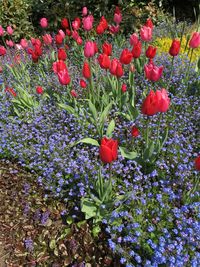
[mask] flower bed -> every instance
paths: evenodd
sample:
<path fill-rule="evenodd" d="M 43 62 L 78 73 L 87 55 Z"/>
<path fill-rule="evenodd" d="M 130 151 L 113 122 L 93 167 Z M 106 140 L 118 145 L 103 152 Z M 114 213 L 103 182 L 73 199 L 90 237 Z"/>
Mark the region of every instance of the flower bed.
<path fill-rule="evenodd" d="M 169 49 L 169 54 L 156 54 L 156 48 L 150 45 L 154 26 L 149 18 L 141 28 L 139 33 L 133 33 L 128 41 L 120 33 L 120 25 L 122 18 L 121 10 L 116 7 L 113 24 L 109 26 L 107 21 L 103 16 L 94 31 L 94 17 L 84 8 L 82 21 L 79 17 L 70 24 L 67 19 L 63 19 L 61 25 L 62 29 L 53 37 L 47 32 L 48 22 L 46 18 L 41 19 L 40 24 L 45 31 L 41 39 L 21 40 L 20 44 L 15 45 L 16 49 L 1 46 L 3 88 L 0 105 L 1 115 L 0 157 L 15 160 L 23 167 L 34 173 L 38 183 L 46 190 L 46 198 L 57 198 L 66 206 L 60 213 L 66 224 L 76 224 L 87 221 L 91 235 L 95 238 L 107 237 L 106 241 L 114 256 L 119 257 L 121 266 L 196 266 L 200 265 L 199 214 L 199 178 L 200 162 L 199 151 L 200 91 L 199 71 L 195 51 L 200 45 L 200 35 L 198 31 L 193 33 L 187 45 L 189 56 L 179 56 L 182 37 L 173 40 Z M 78 260 L 74 254 L 68 265 L 75 263 L 95 263 L 90 259 Z M 11 39 L 6 41 L 7 46 L 12 46 Z M 12 37 L 12 28 L 8 28 L 7 32 Z M 106 266 L 113 265 L 112 258 Z M 54 249 L 58 246 L 55 240 Z"/>

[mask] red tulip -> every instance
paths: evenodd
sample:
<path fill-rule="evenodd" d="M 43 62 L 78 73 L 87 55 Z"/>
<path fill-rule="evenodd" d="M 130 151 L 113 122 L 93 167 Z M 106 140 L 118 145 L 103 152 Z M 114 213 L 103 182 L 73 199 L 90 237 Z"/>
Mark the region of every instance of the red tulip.
<path fill-rule="evenodd" d="M 102 24 L 98 24 L 96 28 L 96 32 L 98 35 L 103 34 L 105 30 L 104 29 L 103 25 Z"/>
<path fill-rule="evenodd" d="M 126 84 L 122 84 L 122 85 L 121 89 L 124 94 L 127 90 L 127 85 Z"/>
<path fill-rule="evenodd" d="M 56 73 L 61 72 L 68 69 L 67 68 L 67 67 L 64 61 L 60 60 L 62 61 L 58 61 L 53 63 L 53 67 L 52 67 L 55 74 L 58 74 Z"/>
<path fill-rule="evenodd" d="M 43 88 L 41 86 L 37 86 L 36 89 L 37 94 L 42 94 L 43 92 Z"/>
<path fill-rule="evenodd" d="M 153 28 L 154 26 L 152 21 L 149 17 L 146 21 L 145 26 L 150 27 L 153 31 Z"/>
<path fill-rule="evenodd" d="M 61 45 L 63 41 L 63 38 L 61 34 L 57 34 L 55 37 L 55 41 L 57 45 Z"/>
<path fill-rule="evenodd" d="M 71 96 L 76 98 L 78 95 L 75 90 L 71 90 L 70 92 Z"/>
<path fill-rule="evenodd" d="M 137 44 L 134 45 L 132 51 L 131 50 L 133 58 L 139 58 L 141 54 L 142 50 L 142 44 L 139 40 L 137 43 Z"/>
<path fill-rule="evenodd" d="M 67 36 L 71 36 L 72 33 L 71 32 L 69 29 L 66 29 L 66 32 Z"/>
<path fill-rule="evenodd" d="M 146 57 L 150 59 L 153 59 L 155 57 L 157 48 L 150 45 L 146 51 Z"/>
<path fill-rule="evenodd" d="M 61 22 L 62 27 L 65 29 L 69 28 L 69 22 L 67 18 L 63 18 Z"/>
<path fill-rule="evenodd" d="M 76 19 L 72 22 L 72 26 L 74 30 L 79 30 L 79 29 L 81 25 L 81 19 L 77 17 L 78 18 L 74 18 Z"/>
<path fill-rule="evenodd" d="M 79 35 L 77 31 L 75 30 L 73 31 L 72 32 L 72 38 L 76 41 L 78 39 Z"/>
<path fill-rule="evenodd" d="M 167 92 L 164 88 L 160 90 L 158 90 L 155 92 L 151 90 L 149 94 L 144 101 L 142 105 L 142 113 L 149 116 L 152 116 L 159 112 L 165 112 L 169 109 L 170 103 L 170 99 L 168 96 Z"/>
<path fill-rule="evenodd" d="M 110 67 L 110 58 L 105 54 L 100 54 L 98 58 L 98 61 L 101 67 L 101 68 L 105 69 L 109 69 Z"/>
<path fill-rule="evenodd" d="M 58 53 L 58 59 L 61 60 L 65 61 L 67 57 L 67 55 L 64 49 L 63 48 L 59 48 Z"/>
<path fill-rule="evenodd" d="M 89 64 L 86 62 L 84 62 L 82 73 L 84 78 L 89 79 L 91 77 L 91 73 Z"/>
<path fill-rule="evenodd" d="M 100 23 L 104 29 L 104 31 L 108 29 L 108 23 L 104 16 L 102 16 L 100 20 Z"/>
<path fill-rule="evenodd" d="M 113 139 L 109 139 L 105 137 L 103 138 L 102 138 L 99 152 L 101 161 L 104 163 L 111 163 L 111 162 L 116 160 L 118 155 L 118 141 Z"/>
<path fill-rule="evenodd" d="M 107 42 L 105 42 L 102 46 L 103 53 L 109 56 L 112 54 L 112 44 L 110 44 Z"/>
<path fill-rule="evenodd" d="M 118 78 L 122 76 L 123 74 L 123 69 L 122 65 L 118 59 L 114 58 L 111 62 L 110 71 L 110 73 L 118 77 Z"/>
<path fill-rule="evenodd" d="M 69 75 L 67 69 L 63 69 L 65 70 L 58 72 L 58 74 L 59 82 L 63 85 L 68 85 L 70 83 L 70 79 L 71 80 Z"/>
<path fill-rule="evenodd" d="M 196 170 L 200 171 L 200 155 L 195 159 L 194 163 Z"/>
<path fill-rule="evenodd" d="M 132 126 L 131 133 L 132 137 L 137 137 L 139 135 L 139 131 L 137 127 L 136 126 Z"/>
<path fill-rule="evenodd" d="M 81 37 L 79 36 L 76 41 L 76 42 L 78 45 L 82 45 L 83 41 Z"/>
<path fill-rule="evenodd" d="M 82 88 L 86 88 L 87 86 L 87 84 L 85 80 L 81 79 L 80 81 L 80 85 Z"/>
<path fill-rule="evenodd" d="M 7 87 L 5 88 L 5 92 L 9 92 L 13 97 L 16 97 L 17 96 L 16 92 L 11 88 Z"/>
<path fill-rule="evenodd" d="M 37 46 L 36 45 L 41 47 L 42 45 L 42 41 L 41 43 L 40 39 L 36 38 L 36 39 L 31 37 L 31 42 L 33 46 Z"/>
<path fill-rule="evenodd" d="M 175 55 L 176 57 L 179 53 L 180 49 L 180 41 L 175 39 L 172 41 L 172 42 L 171 46 L 169 50 L 169 54 L 174 57 Z"/>
<path fill-rule="evenodd" d="M 140 30 L 140 36 L 143 41 L 148 42 L 152 39 L 152 28 L 145 26 L 143 26 Z"/>
<path fill-rule="evenodd" d="M 144 115 L 152 116 L 156 114 L 158 111 L 158 105 L 156 96 L 153 90 L 151 90 L 149 94 L 144 101 L 142 105 L 142 109 L 141 110 Z"/>
<path fill-rule="evenodd" d="M 120 58 L 120 62 L 123 64 L 130 64 L 130 63 L 132 59 L 132 54 L 128 49 L 124 49 L 121 54 Z"/>
<path fill-rule="evenodd" d="M 189 47 L 195 49 L 193 48 L 198 48 L 200 45 L 200 33 L 198 32 L 194 32 L 189 42 Z"/>
<path fill-rule="evenodd" d="M 159 80 L 162 74 L 163 70 L 163 66 L 159 67 L 156 66 L 152 63 L 150 63 L 144 66 L 145 75 L 148 80 L 154 81 L 154 82 Z"/>
<path fill-rule="evenodd" d="M 0 56 L 2 56 L 6 55 L 6 48 L 4 46 L 0 46 Z"/>
<path fill-rule="evenodd" d="M 158 112 L 165 112 L 169 109 L 170 103 L 170 97 L 169 99 L 168 94 L 166 90 L 167 89 L 162 88 L 161 90 L 157 90 L 155 94 L 157 99 L 158 100 L 156 100 L 158 104 L 157 105 Z"/>

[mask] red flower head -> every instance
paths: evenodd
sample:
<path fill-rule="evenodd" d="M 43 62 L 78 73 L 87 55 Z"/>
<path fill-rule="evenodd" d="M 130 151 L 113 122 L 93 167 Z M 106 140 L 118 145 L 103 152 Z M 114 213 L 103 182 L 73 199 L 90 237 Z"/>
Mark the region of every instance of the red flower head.
<path fill-rule="evenodd" d="M 111 163 L 111 162 L 116 160 L 118 155 L 118 141 L 113 139 L 109 139 L 105 137 L 103 138 L 102 138 L 99 152 L 101 161 L 104 163 Z"/>
<path fill-rule="evenodd" d="M 76 19 L 72 22 L 72 26 L 74 30 L 79 30 L 79 29 L 81 25 L 81 19 L 77 17 L 78 18 L 74 18 Z"/>
<path fill-rule="evenodd" d="M 101 68 L 105 69 L 109 69 L 110 67 L 110 58 L 105 54 L 100 54 L 98 58 L 99 63 L 101 67 Z"/>
<path fill-rule="evenodd" d="M 155 57 L 157 48 L 150 45 L 146 51 L 146 57 L 150 59 L 153 59 Z"/>
<path fill-rule="evenodd" d="M 58 61 L 53 63 L 53 67 L 52 67 L 55 74 L 58 74 L 56 73 L 61 72 L 68 69 L 67 68 L 67 67 L 64 61 L 60 60 L 62 61 Z"/>
<path fill-rule="evenodd" d="M 107 42 L 105 42 L 102 46 L 103 53 L 109 56 L 112 54 L 112 44 L 110 44 Z"/>
<path fill-rule="evenodd" d="M 4 46 L 0 46 L 0 56 L 2 56 L 6 55 L 6 51 L 7 52 L 5 47 Z"/>
<path fill-rule="evenodd" d="M 152 21 L 149 17 L 146 21 L 145 26 L 150 27 L 153 31 L 153 28 L 154 26 Z"/>
<path fill-rule="evenodd" d="M 46 28 L 48 26 L 48 22 L 46 18 L 42 18 L 41 20 L 40 18 L 40 24 L 42 28 Z"/>
<path fill-rule="evenodd" d="M 189 47 L 195 49 L 193 48 L 198 48 L 200 45 L 200 33 L 198 32 L 194 32 L 189 42 Z"/>
<path fill-rule="evenodd" d="M 58 74 L 59 82 L 63 85 L 68 85 L 70 83 L 70 79 L 71 80 L 69 75 L 67 69 L 63 69 L 65 70 L 58 72 Z"/>
<path fill-rule="evenodd" d="M 133 56 L 132 57 L 132 53 L 127 49 L 124 49 L 121 54 L 120 58 L 120 62 L 123 64 L 130 64 L 131 61 Z"/>
<path fill-rule="evenodd" d="M 123 69 L 122 65 L 118 59 L 114 58 L 111 62 L 110 71 L 110 73 L 118 77 L 118 78 L 122 76 L 123 76 Z"/>
<path fill-rule="evenodd" d="M 61 22 L 62 28 L 66 29 L 69 28 L 69 23 L 67 18 L 63 18 Z"/>
<path fill-rule="evenodd" d="M 67 56 L 67 55 L 64 49 L 63 48 L 59 48 L 58 53 L 58 59 L 60 60 L 64 60 L 62 61 L 66 60 Z"/>
<path fill-rule="evenodd" d="M 139 40 L 134 46 L 133 44 L 133 48 L 131 52 L 132 52 L 133 59 L 134 58 L 139 58 L 141 54 L 142 50 L 142 44 Z"/>
<path fill-rule="evenodd" d="M 78 96 L 76 91 L 75 90 L 71 90 L 70 92 L 71 96 L 76 98 Z"/>
<path fill-rule="evenodd" d="M 82 68 L 82 73 L 84 78 L 89 79 L 91 77 L 91 73 L 89 64 L 86 62 L 84 62 L 83 69 Z"/>
<path fill-rule="evenodd" d="M 168 94 L 166 90 L 167 89 L 162 88 L 161 90 L 157 90 L 155 94 L 155 95 L 157 99 L 156 102 L 157 100 L 157 106 L 158 112 L 165 112 L 169 109 L 170 103 L 170 97 L 169 99 Z"/>
<path fill-rule="evenodd" d="M 138 37 L 139 36 L 135 33 L 133 33 L 130 37 L 130 41 L 129 41 L 132 46 L 137 44 L 139 40 Z"/>
<path fill-rule="evenodd" d="M 57 45 L 61 45 L 63 43 L 63 39 L 64 40 L 62 35 L 61 34 L 57 34 L 55 37 L 55 41 Z"/>
<path fill-rule="evenodd" d="M 195 159 L 194 163 L 196 170 L 200 171 L 200 155 Z"/>
<path fill-rule="evenodd" d="M 86 88 L 87 86 L 87 84 L 85 80 L 81 79 L 80 81 L 80 85 L 82 88 Z"/>
<path fill-rule="evenodd" d="M 180 49 L 180 41 L 175 39 L 172 41 L 172 42 L 171 46 L 169 50 L 169 54 L 174 57 L 175 55 L 176 57 L 179 53 Z"/>
<path fill-rule="evenodd" d="M 127 85 L 126 84 L 122 84 L 122 85 L 121 89 L 124 94 L 127 90 Z"/>
<path fill-rule="evenodd" d="M 36 89 L 37 94 L 42 94 L 43 92 L 43 88 L 41 86 L 37 86 Z"/>
<path fill-rule="evenodd" d="M 96 28 L 96 32 L 98 35 L 103 34 L 105 30 L 104 29 L 103 25 L 102 24 L 98 24 Z"/>
<path fill-rule="evenodd" d="M 9 92 L 13 97 L 16 97 L 17 96 L 16 92 L 11 88 L 7 87 L 5 88 L 5 92 Z"/>
<path fill-rule="evenodd" d="M 152 89 L 149 94 L 145 99 L 142 105 L 142 113 L 145 115 L 151 116 L 155 115 L 158 111 L 158 105 L 156 96 L 154 91 Z"/>
<path fill-rule="evenodd" d="M 131 133 L 132 137 L 137 137 L 139 135 L 139 131 L 137 127 L 136 126 L 132 126 Z"/>
<path fill-rule="evenodd" d="M 154 81 L 154 82 L 159 80 L 162 74 L 163 70 L 163 66 L 159 67 L 156 66 L 152 63 L 150 63 L 144 66 L 145 75 L 148 80 Z"/>

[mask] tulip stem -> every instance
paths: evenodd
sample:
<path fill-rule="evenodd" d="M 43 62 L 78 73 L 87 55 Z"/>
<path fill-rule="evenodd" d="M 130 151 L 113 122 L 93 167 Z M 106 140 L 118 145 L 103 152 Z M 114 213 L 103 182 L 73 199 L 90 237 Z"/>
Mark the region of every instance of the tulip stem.
<path fill-rule="evenodd" d="M 174 55 L 172 58 L 171 64 L 170 75 L 169 79 L 167 83 L 167 88 L 165 89 L 168 89 L 172 76 L 174 68 Z"/>
<path fill-rule="evenodd" d="M 185 80 L 187 83 L 186 91 L 188 89 L 189 83 L 189 78 L 188 80 L 189 76 L 189 71 L 191 64 L 193 53 L 193 51 L 194 49 L 191 50 L 191 55 L 190 55 L 188 67 L 186 73 L 186 74 L 185 78 L 186 76 Z"/>

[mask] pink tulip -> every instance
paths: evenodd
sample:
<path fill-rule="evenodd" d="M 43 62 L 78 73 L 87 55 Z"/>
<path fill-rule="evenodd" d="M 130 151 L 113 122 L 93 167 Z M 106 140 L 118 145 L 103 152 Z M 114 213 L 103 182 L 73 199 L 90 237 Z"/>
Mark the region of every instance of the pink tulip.
<path fill-rule="evenodd" d="M 59 82 L 63 85 L 68 85 L 70 82 L 70 77 L 68 73 L 67 69 L 63 69 L 65 70 L 58 72 L 58 76 Z"/>
<path fill-rule="evenodd" d="M 196 48 L 198 48 L 200 45 L 200 33 L 198 32 L 194 32 L 189 42 L 189 47 L 193 49 Z"/>
<path fill-rule="evenodd" d="M 97 51 L 97 46 L 95 42 L 92 41 L 88 41 L 85 43 L 84 52 L 85 57 L 89 58 L 94 56 Z"/>
<path fill-rule="evenodd" d="M 82 15 L 84 16 L 88 16 L 87 15 L 88 12 L 87 7 L 83 7 L 82 11 Z"/>
<path fill-rule="evenodd" d="M 78 95 L 76 91 L 75 90 L 71 90 L 70 92 L 71 96 L 76 98 Z"/>
<path fill-rule="evenodd" d="M 139 36 L 135 33 L 131 35 L 130 38 L 130 43 L 132 46 L 137 44 L 139 40 L 138 37 Z"/>
<path fill-rule="evenodd" d="M 26 39 L 21 39 L 20 41 L 20 45 L 21 45 L 23 49 L 24 47 L 24 49 L 28 47 L 28 43 Z"/>
<path fill-rule="evenodd" d="M 7 26 L 7 33 L 10 35 L 12 35 L 14 31 L 11 26 Z"/>
<path fill-rule="evenodd" d="M 43 41 L 46 45 L 50 45 L 52 42 L 52 38 L 50 34 L 45 34 L 43 37 L 42 35 Z"/>
<path fill-rule="evenodd" d="M 143 41 L 149 42 L 152 38 L 152 29 L 150 27 L 144 26 L 143 26 L 140 31 L 140 36 Z"/>
<path fill-rule="evenodd" d="M 46 18 L 41 18 L 40 20 L 40 24 L 42 28 L 46 28 L 48 26 L 48 22 Z"/>
<path fill-rule="evenodd" d="M 120 26 L 118 25 L 114 26 L 116 25 L 110 25 L 109 28 L 110 32 L 114 34 L 118 33 L 120 29 Z"/>
<path fill-rule="evenodd" d="M 92 15 L 88 15 L 90 16 L 85 17 L 82 19 L 83 25 L 84 30 L 89 31 L 92 29 L 93 25 L 94 17 Z"/>
<path fill-rule="evenodd" d="M 2 26 L 0 24 L 0 36 L 3 36 L 4 34 L 4 30 Z"/>
<path fill-rule="evenodd" d="M 155 65 L 151 63 L 144 66 L 145 75 L 148 80 L 154 81 L 154 82 L 159 80 L 162 74 L 163 70 L 163 66 L 159 67 L 155 66 Z"/>
<path fill-rule="evenodd" d="M 58 35 L 59 33 L 62 37 L 64 39 L 66 35 L 65 35 L 64 31 L 60 29 L 58 32 Z"/>
<path fill-rule="evenodd" d="M 122 20 L 122 16 L 121 13 L 117 14 L 119 13 L 115 13 L 114 16 L 114 21 L 118 26 L 120 24 Z"/>
<path fill-rule="evenodd" d="M 13 47 L 14 45 L 14 44 L 12 40 L 6 40 L 6 44 L 10 47 Z"/>

